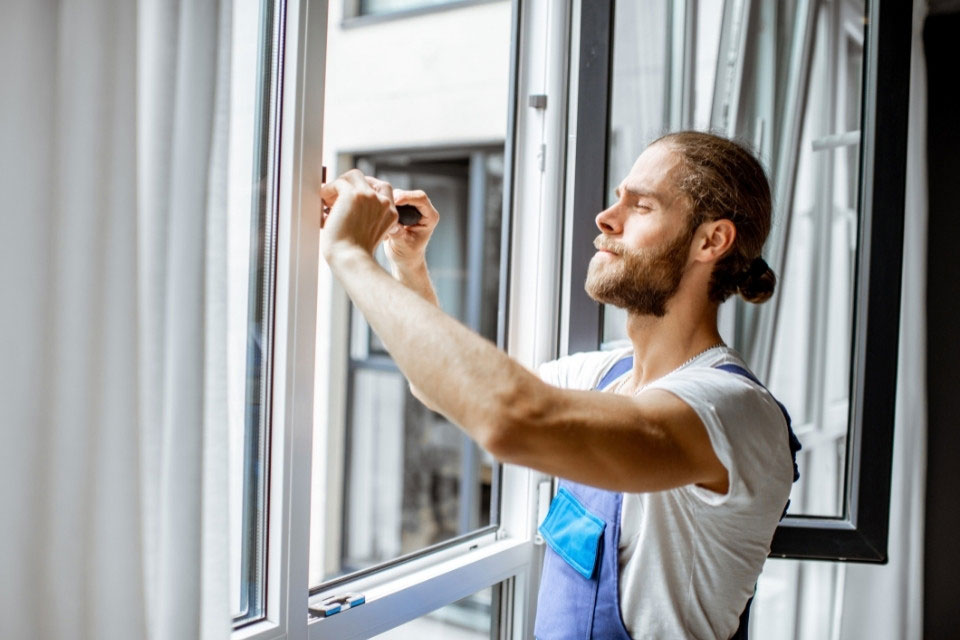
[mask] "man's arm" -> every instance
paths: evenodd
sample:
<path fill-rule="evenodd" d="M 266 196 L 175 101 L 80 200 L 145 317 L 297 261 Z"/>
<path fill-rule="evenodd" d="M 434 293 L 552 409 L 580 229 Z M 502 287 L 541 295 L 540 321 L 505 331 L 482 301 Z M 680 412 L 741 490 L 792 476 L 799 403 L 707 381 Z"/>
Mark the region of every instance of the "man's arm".
<path fill-rule="evenodd" d="M 388 232 L 384 245 L 394 278 L 415 292 L 428 302 L 440 308 L 440 304 L 428 270 L 426 259 L 426 249 L 433 232 L 439 221 L 439 214 L 427 195 L 421 190 L 410 191 L 397 189 L 393 190 L 390 184 L 367 176 L 367 182 L 378 192 L 392 194 L 397 205 L 411 205 L 416 207 L 421 214 L 421 219 L 414 225 L 405 226 L 398 224 L 393 225 Z M 438 410 L 431 403 L 429 398 L 410 381 L 409 387 L 412 394 L 426 406 L 432 410 Z"/>
<path fill-rule="evenodd" d="M 598 392 L 565 390 L 547 385 L 517 362 L 386 273 L 372 257 L 374 247 L 397 214 L 389 209 L 392 202 L 373 191 L 356 171 L 325 187 L 324 201 L 336 199 L 321 235 L 321 250 L 336 275 L 411 384 L 436 408 L 497 458 L 598 487 L 633 492 L 661 490 L 695 483 L 725 493 L 727 472 L 716 457 L 703 424 L 690 407 L 668 392 L 649 391 L 636 398 Z"/>

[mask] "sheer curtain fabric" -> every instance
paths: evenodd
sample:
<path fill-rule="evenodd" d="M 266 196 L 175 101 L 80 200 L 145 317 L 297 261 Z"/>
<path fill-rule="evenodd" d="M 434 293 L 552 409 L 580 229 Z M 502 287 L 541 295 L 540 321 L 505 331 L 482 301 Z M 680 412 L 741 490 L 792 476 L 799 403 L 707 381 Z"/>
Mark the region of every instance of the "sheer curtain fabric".
<path fill-rule="evenodd" d="M 0 322 L 3 348 L 0 413 L 4 442 L 0 449 L 0 505 L 5 515 L 0 538 L 0 636 L 24 638 L 226 638 L 229 634 L 225 399 L 214 381 L 223 376 L 225 356 L 217 341 L 206 339 L 224 326 L 226 100 L 228 93 L 229 3 L 104 0 L 5 2 L 0 29 L 4 99 L 0 107 L 0 170 L 3 306 Z"/>

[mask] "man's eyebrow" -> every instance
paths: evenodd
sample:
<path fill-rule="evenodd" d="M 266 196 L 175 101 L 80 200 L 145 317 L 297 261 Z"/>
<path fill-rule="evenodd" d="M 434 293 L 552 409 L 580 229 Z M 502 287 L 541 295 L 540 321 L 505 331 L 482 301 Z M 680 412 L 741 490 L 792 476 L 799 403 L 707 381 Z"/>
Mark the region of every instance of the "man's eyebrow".
<path fill-rule="evenodd" d="M 627 187 L 621 188 L 619 185 L 616 189 L 615 193 L 619 198 L 622 190 L 623 190 L 632 195 L 637 197 L 650 198 L 660 203 L 666 202 L 662 195 L 657 192 L 641 188 L 635 188 Z"/>

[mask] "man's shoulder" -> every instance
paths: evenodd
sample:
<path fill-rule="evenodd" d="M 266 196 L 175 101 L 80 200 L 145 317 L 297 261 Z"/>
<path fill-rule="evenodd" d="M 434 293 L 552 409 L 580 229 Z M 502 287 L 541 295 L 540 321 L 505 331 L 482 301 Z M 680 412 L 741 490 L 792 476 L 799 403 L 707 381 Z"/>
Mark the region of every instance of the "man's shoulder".
<path fill-rule="evenodd" d="M 604 373 L 618 361 L 631 355 L 632 350 L 629 346 L 610 350 L 580 352 L 563 356 L 557 359 L 543 363 L 538 368 L 539 375 L 546 383 L 565 388 L 588 389 L 594 388 Z"/>

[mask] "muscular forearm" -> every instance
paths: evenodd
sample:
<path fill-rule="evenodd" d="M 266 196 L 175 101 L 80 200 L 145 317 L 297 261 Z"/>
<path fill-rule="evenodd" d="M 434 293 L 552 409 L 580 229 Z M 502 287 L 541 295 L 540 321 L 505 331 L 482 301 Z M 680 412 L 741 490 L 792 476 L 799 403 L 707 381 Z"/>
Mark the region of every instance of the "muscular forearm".
<path fill-rule="evenodd" d="M 415 266 L 399 266 L 393 263 L 392 268 L 393 276 L 400 282 L 420 295 L 426 301 L 438 307 L 440 306 L 436 292 L 429 275 L 428 269 L 425 261 Z M 409 386 L 412 394 L 426 406 L 432 410 L 437 411 L 437 407 L 432 404 L 428 396 L 411 382 Z"/>
<path fill-rule="evenodd" d="M 482 445 L 487 446 L 497 435 L 503 421 L 503 410 L 513 406 L 524 397 L 526 385 L 539 382 L 533 375 L 489 342 L 444 313 L 421 294 L 399 283 L 382 269 L 370 256 L 359 250 L 347 250 L 337 253 L 330 261 L 331 267 L 351 298 L 385 345 L 398 366 L 413 386 L 419 390 L 427 403 L 456 423 Z"/>
<path fill-rule="evenodd" d="M 415 266 L 405 266 L 401 268 L 396 265 L 392 265 L 392 272 L 394 277 L 400 282 L 417 293 L 425 300 L 439 307 L 439 303 L 435 289 L 430 278 L 428 269 L 425 261 Z"/>

